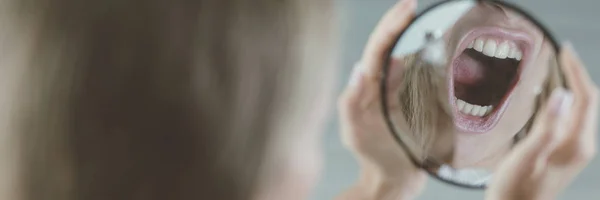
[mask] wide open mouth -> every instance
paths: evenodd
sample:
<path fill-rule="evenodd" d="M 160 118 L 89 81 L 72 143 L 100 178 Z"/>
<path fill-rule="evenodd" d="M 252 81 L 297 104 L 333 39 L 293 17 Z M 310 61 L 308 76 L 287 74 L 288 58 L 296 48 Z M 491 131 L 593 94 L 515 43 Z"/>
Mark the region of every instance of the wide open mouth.
<path fill-rule="evenodd" d="M 464 42 L 467 44 L 459 54 L 455 56 L 452 64 L 451 91 L 453 104 L 455 109 L 456 124 L 457 128 L 463 132 L 485 133 L 496 125 L 508 103 L 511 92 L 518 82 L 521 68 L 527 48 L 527 43 L 524 41 L 508 37 L 499 33 L 497 34 L 481 34 L 473 37 L 468 42 L 468 37 Z"/>

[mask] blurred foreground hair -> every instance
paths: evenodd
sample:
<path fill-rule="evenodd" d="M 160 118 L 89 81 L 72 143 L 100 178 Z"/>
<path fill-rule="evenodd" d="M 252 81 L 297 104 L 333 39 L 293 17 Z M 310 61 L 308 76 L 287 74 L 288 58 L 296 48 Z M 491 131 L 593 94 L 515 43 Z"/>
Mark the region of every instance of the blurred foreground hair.
<path fill-rule="evenodd" d="M 18 139 L 18 179 L 14 182 L 19 191 L 19 200 L 184 200 L 238 200 L 251 198 L 258 184 L 265 161 L 267 148 L 275 134 L 272 130 L 277 109 L 283 107 L 290 94 L 290 87 L 301 67 L 295 46 L 306 26 L 304 20 L 314 13 L 331 13 L 329 0 L 149 0 L 145 1 L 123 0 L 2 0 L 2 29 L 14 33 L 2 36 L 3 45 L 13 42 L 15 50 L 25 63 L 14 63 L 19 87 L 13 93 L 12 129 Z"/>

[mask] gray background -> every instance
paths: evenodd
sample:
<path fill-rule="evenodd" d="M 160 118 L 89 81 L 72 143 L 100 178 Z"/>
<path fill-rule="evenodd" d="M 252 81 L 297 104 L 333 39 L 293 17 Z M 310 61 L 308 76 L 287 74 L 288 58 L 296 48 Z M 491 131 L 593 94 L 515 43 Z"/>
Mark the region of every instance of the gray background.
<path fill-rule="evenodd" d="M 600 45 L 600 24 L 600 14 L 597 14 L 600 8 L 600 0 L 512 0 L 531 12 L 550 28 L 560 41 L 571 41 L 577 51 L 587 65 L 590 73 L 596 82 L 600 81 L 600 69 L 596 66 L 600 61 L 597 49 Z M 358 59 L 370 33 L 383 13 L 397 1 L 395 0 L 338 0 L 341 15 L 343 52 L 342 58 L 344 83 L 349 74 L 353 63 Z M 328 200 L 333 198 L 353 183 L 357 179 L 358 168 L 352 155 L 342 147 L 338 135 L 336 118 L 331 124 L 325 136 L 326 165 L 323 177 L 312 199 L 319 200 Z M 564 193 L 559 199 L 600 199 L 600 159 L 595 159 L 570 187 Z M 465 200 L 476 199 L 483 199 L 483 192 L 461 189 L 442 184 L 434 180 L 429 180 L 425 191 L 419 200 L 456 199 Z M 438 0 L 418 0 L 420 10 Z"/>

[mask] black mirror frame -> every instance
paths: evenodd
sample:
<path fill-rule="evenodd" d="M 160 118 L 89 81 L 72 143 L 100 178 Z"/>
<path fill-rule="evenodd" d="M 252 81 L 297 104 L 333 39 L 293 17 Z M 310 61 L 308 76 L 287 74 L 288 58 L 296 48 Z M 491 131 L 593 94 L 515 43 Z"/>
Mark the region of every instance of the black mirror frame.
<path fill-rule="evenodd" d="M 406 30 L 425 14 L 434 9 L 451 2 L 463 1 L 465 0 L 445 0 L 440 2 L 439 2 L 432 5 L 416 15 L 410 22 L 407 27 L 396 39 L 396 45 L 391 46 L 386 53 L 388 56 L 382 68 L 380 84 L 380 98 L 382 107 L 381 107 L 385 122 L 387 125 L 390 132 L 396 141 L 409 156 L 414 165 L 422 169 L 426 168 L 426 164 L 420 163 L 410 151 L 408 147 L 398 135 L 398 132 L 395 128 L 388 111 L 388 103 L 387 98 L 388 94 L 387 89 L 387 82 L 392 55 L 393 50 L 398 43 L 401 37 L 405 34 Z M 507 8 L 509 8 L 522 15 L 528 19 L 542 31 L 549 41 L 557 54 L 561 49 L 556 39 L 545 26 L 528 12 L 514 4 L 499 0 L 474 0 L 478 2 L 489 2 L 497 4 Z M 432 177 L 442 182 L 462 188 L 471 189 L 486 189 L 487 185 L 476 186 L 459 183 L 439 177 L 439 176 L 428 170 L 424 170 Z"/>

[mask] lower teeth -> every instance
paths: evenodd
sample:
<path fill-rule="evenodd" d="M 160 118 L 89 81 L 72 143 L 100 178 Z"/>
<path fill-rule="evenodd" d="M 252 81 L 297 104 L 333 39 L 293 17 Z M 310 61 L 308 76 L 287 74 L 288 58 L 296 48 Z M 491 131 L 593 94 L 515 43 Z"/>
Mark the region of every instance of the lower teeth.
<path fill-rule="evenodd" d="M 488 115 L 493 110 L 493 106 L 489 105 L 490 106 L 482 106 L 470 104 L 462 100 L 458 99 L 456 101 L 456 105 L 459 111 L 464 114 L 481 117 Z"/>

